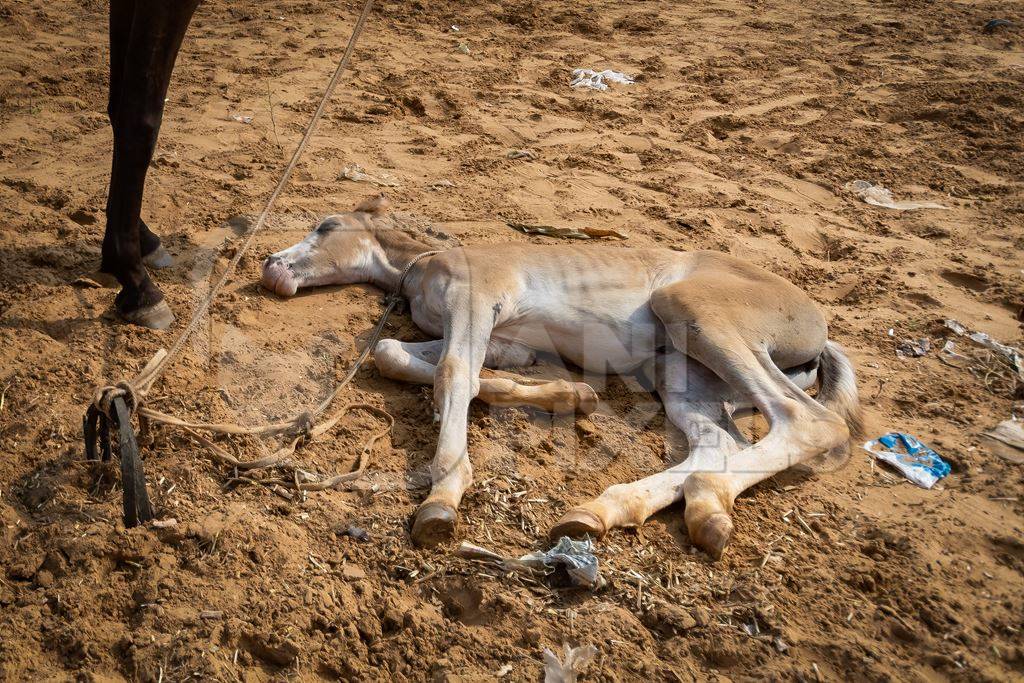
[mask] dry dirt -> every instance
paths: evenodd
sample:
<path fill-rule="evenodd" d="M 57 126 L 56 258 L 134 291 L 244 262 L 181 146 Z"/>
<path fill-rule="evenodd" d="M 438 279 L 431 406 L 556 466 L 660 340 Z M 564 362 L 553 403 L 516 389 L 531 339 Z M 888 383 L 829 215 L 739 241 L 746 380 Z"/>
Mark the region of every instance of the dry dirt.
<path fill-rule="evenodd" d="M 106 60 L 105 3 L 29 0 L 0 3 L 0 449 L 0 677 L 6 680 L 425 680 L 539 680 L 543 647 L 593 643 L 600 653 L 586 680 L 1004 680 L 1024 677 L 1024 541 L 1021 467 L 994 456 L 978 433 L 1011 415 L 1013 387 L 940 361 L 944 317 L 1019 345 L 1024 285 L 1024 15 L 1018 2 L 893 0 L 436 3 L 378 1 L 347 77 L 271 222 L 186 354 L 160 384 L 156 403 L 181 415 L 252 422 L 316 404 L 351 360 L 380 311 L 380 292 L 368 287 L 328 288 L 285 301 L 255 287 L 261 257 L 298 240 L 316 216 L 349 208 L 379 188 L 338 177 L 351 164 L 398 185 L 386 188 L 396 206 L 454 244 L 550 239 L 513 233 L 505 221 L 624 229 L 629 244 L 724 250 L 766 266 L 804 286 L 828 313 L 832 336 L 848 348 L 857 366 L 871 436 L 895 429 L 918 435 L 952 461 L 953 473 L 934 491 L 919 489 L 872 465 L 860 450 L 840 472 L 769 479 L 737 501 L 735 540 L 719 563 L 690 547 L 677 505 L 638 530 L 615 531 L 597 545 L 608 587 L 594 593 L 550 588 L 454 558 L 451 546 L 418 551 L 407 534 L 436 438 L 428 390 L 383 380 L 367 365 L 346 394 L 394 413 L 395 432 L 374 451 L 370 475 L 356 487 L 287 501 L 262 486 L 227 486 L 232 474 L 181 433 L 158 431 L 145 452 L 151 495 L 173 529 L 122 528 L 118 484 L 81 460 L 80 419 L 95 384 L 133 373 L 180 328 L 273 186 L 347 40 L 357 3 L 210 1 L 201 7 L 181 51 L 143 213 L 177 258 L 177 266 L 154 275 L 180 317 L 176 330 L 160 333 L 119 325 L 109 313 L 114 291 L 73 285 L 98 264 L 111 138 L 105 115 Z M 653 398 L 628 379 L 603 386 L 600 415 L 580 423 L 517 410 L 472 409 L 470 437 L 476 480 L 462 507 L 461 537 L 515 556 L 544 546 L 544 532 L 563 510 L 609 486 L 662 469 L 681 448 Z M 299 452 L 304 468 L 344 472 L 374 420 L 354 415 L 330 437 Z M 901 199 L 937 200 L 951 209 L 899 212 L 867 206 L 842 187 L 853 178 L 883 183 Z M 613 68 L 639 77 L 602 93 L 568 88 L 573 67 Z M 898 341 L 932 337 L 934 350 L 920 359 L 896 356 Z M 388 325 L 391 337 L 419 338 L 407 316 Z M 336 533 L 351 523 L 369 530 L 366 543 Z M 993 17 L 1017 26 L 982 32 Z M 508 159 L 508 151 L 525 148 L 536 158 Z"/>

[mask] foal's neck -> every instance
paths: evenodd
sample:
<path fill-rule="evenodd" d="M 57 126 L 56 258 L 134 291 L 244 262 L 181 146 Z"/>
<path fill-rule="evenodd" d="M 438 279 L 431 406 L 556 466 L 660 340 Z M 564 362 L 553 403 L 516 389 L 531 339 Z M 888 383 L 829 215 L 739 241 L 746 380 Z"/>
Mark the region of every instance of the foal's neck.
<path fill-rule="evenodd" d="M 430 246 L 399 229 L 385 226 L 374 230 L 373 235 L 380 248 L 374 255 L 370 282 L 390 292 L 394 292 L 398 287 L 403 271 L 419 254 L 433 250 Z M 410 284 L 407 280 L 404 289 L 408 289 Z"/>

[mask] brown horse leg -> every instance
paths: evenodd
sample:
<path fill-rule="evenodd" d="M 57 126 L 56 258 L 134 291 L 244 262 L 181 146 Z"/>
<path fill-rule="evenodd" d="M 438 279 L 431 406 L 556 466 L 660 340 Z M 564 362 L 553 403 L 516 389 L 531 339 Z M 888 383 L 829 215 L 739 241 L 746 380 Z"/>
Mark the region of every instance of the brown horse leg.
<path fill-rule="evenodd" d="M 107 113 L 113 128 L 115 124 L 115 114 L 123 85 L 123 73 L 135 10 L 136 0 L 112 0 L 109 27 L 110 59 L 110 81 Z M 150 267 L 163 268 L 172 265 L 172 260 L 167 251 L 163 248 L 159 237 L 149 229 L 141 216 L 138 222 L 140 250 L 144 264 Z M 109 203 L 106 211 L 109 213 Z"/>
<path fill-rule="evenodd" d="M 114 302 L 118 313 L 130 322 L 158 329 L 168 327 L 174 318 L 160 291 L 150 279 L 143 262 L 142 230 L 139 218 L 147 170 L 153 154 L 163 112 L 164 100 L 176 57 L 189 22 L 199 0 L 181 0 L 166 3 L 146 0 L 113 0 L 111 7 L 111 90 L 108 108 L 114 134 L 114 150 L 107 210 L 107 224 L 103 245 L 101 271 L 113 274 L 123 287 Z"/>

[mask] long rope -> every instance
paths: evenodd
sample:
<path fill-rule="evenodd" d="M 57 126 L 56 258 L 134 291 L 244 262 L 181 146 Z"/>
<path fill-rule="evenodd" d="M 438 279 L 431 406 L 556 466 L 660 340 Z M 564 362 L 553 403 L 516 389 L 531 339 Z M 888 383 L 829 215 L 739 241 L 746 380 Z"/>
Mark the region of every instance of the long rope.
<path fill-rule="evenodd" d="M 428 250 L 414 257 L 404 268 L 395 291 L 388 296 L 386 306 L 364 347 L 343 378 L 338 382 L 333 390 L 312 412 L 302 412 L 285 421 L 246 427 L 228 423 L 194 423 L 139 405 L 137 409 L 140 419 L 179 427 L 205 445 L 218 460 L 239 470 L 263 469 L 287 465 L 298 444 L 304 439 L 315 439 L 331 430 L 349 410 L 361 410 L 382 418 L 388 423 L 385 428 L 373 434 L 364 445 L 358 457 L 358 466 L 356 470 L 324 479 L 303 481 L 282 479 L 272 481 L 237 478 L 237 480 L 273 486 L 281 485 L 306 491 L 321 491 L 361 477 L 368 465 L 368 455 L 373 445 L 391 431 L 395 419 L 387 411 L 365 403 L 347 403 L 336 410 L 329 417 L 314 424 L 352 379 L 379 341 L 388 318 L 401 299 L 402 289 L 411 269 L 422 259 L 441 252 Z M 200 432 L 241 435 L 266 436 L 287 433 L 292 437 L 287 443 L 272 454 L 253 461 L 241 461 L 204 436 Z M 114 393 L 127 390 L 124 396 L 134 405 L 140 400 L 126 381 L 111 388 Z M 161 349 L 138 376 L 144 381 L 163 358 L 165 352 Z M 97 396 L 108 396 L 98 389 Z M 304 473 L 309 479 L 317 476 Z"/>
<path fill-rule="evenodd" d="M 135 386 L 137 391 L 145 393 L 171 363 L 175 361 L 182 351 L 187 340 L 194 332 L 213 301 L 233 273 L 237 265 L 250 246 L 257 233 L 261 231 L 274 204 L 287 184 L 318 123 L 335 88 L 347 66 L 371 9 L 374 0 L 365 0 L 364 4 L 344 52 L 302 137 L 281 177 L 259 216 L 240 247 L 217 282 L 195 311 L 190 321 L 168 352 L 151 372 L 145 386 Z"/>

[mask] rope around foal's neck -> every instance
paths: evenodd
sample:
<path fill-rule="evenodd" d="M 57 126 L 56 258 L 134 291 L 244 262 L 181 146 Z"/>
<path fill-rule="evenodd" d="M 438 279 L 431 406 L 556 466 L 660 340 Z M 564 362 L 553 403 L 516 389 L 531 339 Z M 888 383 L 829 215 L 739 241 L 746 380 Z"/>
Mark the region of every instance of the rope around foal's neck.
<path fill-rule="evenodd" d="M 314 418 L 323 412 L 334 400 L 344 386 L 348 384 L 368 357 L 379 340 L 386 322 L 388 318 L 402 298 L 402 290 L 405 282 L 413 267 L 422 259 L 441 252 L 434 250 L 420 253 L 409 262 L 402 272 L 395 290 L 386 299 L 386 307 L 371 334 L 366 345 L 345 376 L 332 392 L 321 403 L 313 413 Z"/>

